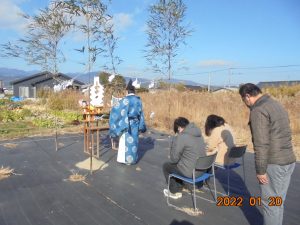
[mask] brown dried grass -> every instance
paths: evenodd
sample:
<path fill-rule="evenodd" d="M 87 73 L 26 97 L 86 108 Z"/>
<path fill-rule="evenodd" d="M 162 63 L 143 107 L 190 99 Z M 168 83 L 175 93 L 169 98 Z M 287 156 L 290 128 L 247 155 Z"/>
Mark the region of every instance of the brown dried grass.
<path fill-rule="evenodd" d="M 4 179 L 14 174 L 14 169 L 12 169 L 9 167 L 5 167 L 1 166 L 0 171 L 0 180 Z"/>
<path fill-rule="evenodd" d="M 15 149 L 18 145 L 19 144 L 12 143 L 6 143 L 2 145 L 6 148 L 13 149 Z"/>
<path fill-rule="evenodd" d="M 80 99 L 84 99 L 84 98 L 83 94 L 78 91 L 70 90 L 63 90 L 65 91 L 54 93 L 55 92 L 50 92 L 47 99 L 47 107 L 49 107 L 49 109 L 56 110 L 80 110 L 80 107 L 78 101 Z"/>
<path fill-rule="evenodd" d="M 195 216 L 204 215 L 203 211 L 202 211 L 198 209 L 197 208 L 195 212 L 194 208 L 184 207 L 181 208 L 177 207 L 176 208 L 176 209 L 182 212 L 186 213 L 191 216 Z"/>
<path fill-rule="evenodd" d="M 204 134 L 204 126 L 207 115 L 214 114 L 222 116 L 233 128 L 237 145 L 247 144 L 249 150 L 252 150 L 251 134 L 248 126 L 249 114 L 249 110 L 241 100 L 238 92 L 220 93 L 197 92 L 191 91 L 179 92 L 175 90 L 169 91 L 158 91 L 155 93 L 141 93 L 140 95 L 142 99 L 146 121 L 149 127 L 150 123 L 152 128 L 167 132 L 172 132 L 173 120 L 179 116 L 183 116 L 196 123 Z M 293 143 L 298 159 L 300 159 L 300 97 L 296 95 L 294 96 L 282 96 L 275 98 L 282 103 L 287 110 L 289 114 L 293 136 Z M 154 119 L 150 122 L 150 112 L 155 112 Z"/>
<path fill-rule="evenodd" d="M 82 175 L 76 172 L 76 173 L 71 174 L 68 179 L 69 181 L 74 182 L 82 182 L 86 180 L 86 175 Z"/>

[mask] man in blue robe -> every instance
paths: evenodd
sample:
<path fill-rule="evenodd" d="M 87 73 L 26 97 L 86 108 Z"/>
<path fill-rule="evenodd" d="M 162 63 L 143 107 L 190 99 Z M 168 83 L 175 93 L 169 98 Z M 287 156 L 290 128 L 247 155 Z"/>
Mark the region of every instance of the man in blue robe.
<path fill-rule="evenodd" d="M 137 151 L 138 149 L 138 144 L 139 132 L 145 132 L 146 128 L 142 104 L 140 97 L 135 95 L 135 88 L 132 84 L 131 78 L 126 88 L 128 95 L 123 98 L 117 103 L 112 107 L 110 114 L 109 123 L 110 129 L 109 133 L 111 138 L 120 137 L 119 142 L 119 147 L 117 161 L 121 163 L 129 164 L 129 165 L 137 163 L 138 157 Z"/>

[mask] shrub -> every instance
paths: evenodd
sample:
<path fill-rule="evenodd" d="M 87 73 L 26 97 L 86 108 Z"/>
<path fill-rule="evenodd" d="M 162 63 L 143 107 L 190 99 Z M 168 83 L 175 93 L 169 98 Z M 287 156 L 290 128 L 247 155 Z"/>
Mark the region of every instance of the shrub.
<path fill-rule="evenodd" d="M 48 98 L 51 93 L 51 91 L 50 90 L 40 89 L 37 91 L 37 97 L 40 98 Z"/>
<path fill-rule="evenodd" d="M 47 128 L 55 128 L 55 121 L 54 121 L 50 119 L 40 118 L 36 118 L 32 121 L 33 125 L 34 125 L 38 127 Z"/>
<path fill-rule="evenodd" d="M 78 101 L 83 98 L 83 96 L 80 92 L 73 90 L 65 90 L 65 91 L 54 93 L 53 92 L 48 96 L 47 105 L 51 110 L 79 110 L 79 105 Z"/>
<path fill-rule="evenodd" d="M 25 119 L 25 117 L 28 117 L 32 115 L 31 111 L 28 109 L 22 109 L 20 110 L 1 110 L 0 115 L 0 121 L 6 122 L 13 121 L 20 121 Z"/>
<path fill-rule="evenodd" d="M 9 99 L 0 99 L 0 106 L 4 106 L 11 102 Z"/>
<path fill-rule="evenodd" d="M 14 121 L 14 112 L 10 110 L 1 110 L 0 115 L 0 121 L 6 122 L 13 121 Z"/>
<path fill-rule="evenodd" d="M 28 109 L 22 109 L 20 113 L 22 115 L 22 119 L 26 118 L 24 117 L 28 117 L 32 116 L 32 112 Z"/>
<path fill-rule="evenodd" d="M 63 110 L 64 108 L 64 99 L 62 98 L 57 94 L 55 94 L 51 95 L 48 99 L 47 104 L 51 110 Z"/>
<path fill-rule="evenodd" d="M 82 115 L 77 112 L 71 111 L 53 111 L 52 114 L 58 117 L 66 123 L 70 123 L 75 120 L 78 120 L 79 116 L 80 118 L 81 116 Z"/>

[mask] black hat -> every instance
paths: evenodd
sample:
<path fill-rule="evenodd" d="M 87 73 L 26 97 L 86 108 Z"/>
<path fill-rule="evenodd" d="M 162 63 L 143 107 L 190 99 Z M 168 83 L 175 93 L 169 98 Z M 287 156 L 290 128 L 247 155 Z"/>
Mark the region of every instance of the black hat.
<path fill-rule="evenodd" d="M 131 91 L 135 92 L 133 91 L 135 91 L 135 87 L 131 84 L 133 83 L 131 79 L 130 79 L 127 85 L 126 90 Z"/>

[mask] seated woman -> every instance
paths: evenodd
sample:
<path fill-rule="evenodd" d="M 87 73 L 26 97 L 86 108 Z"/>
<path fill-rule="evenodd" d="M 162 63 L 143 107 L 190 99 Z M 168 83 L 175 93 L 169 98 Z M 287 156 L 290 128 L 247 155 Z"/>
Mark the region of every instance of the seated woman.
<path fill-rule="evenodd" d="M 225 122 L 224 118 L 213 114 L 208 116 L 206 121 L 205 124 L 205 133 L 208 137 L 207 144 L 207 154 L 211 154 L 217 151 L 218 152 L 217 157 L 215 162 L 218 164 L 222 165 L 226 165 L 234 163 L 235 159 L 230 159 L 228 158 L 228 154 L 230 149 L 235 146 L 231 127 Z"/>

